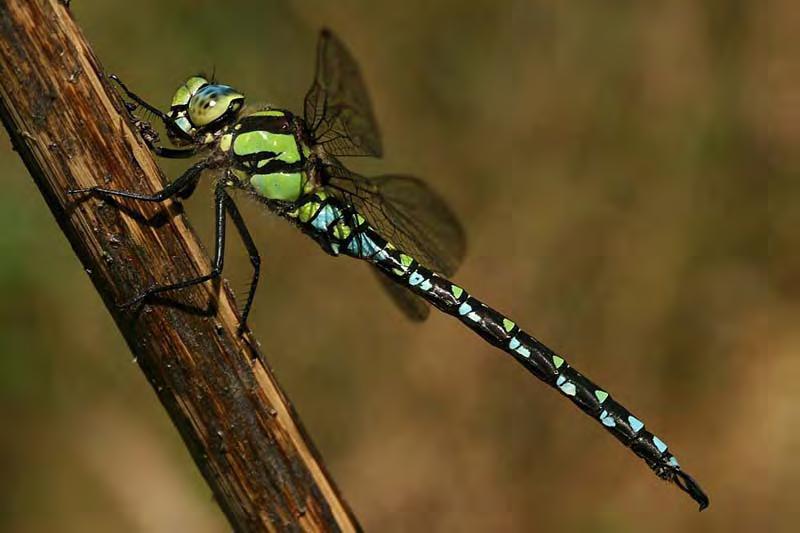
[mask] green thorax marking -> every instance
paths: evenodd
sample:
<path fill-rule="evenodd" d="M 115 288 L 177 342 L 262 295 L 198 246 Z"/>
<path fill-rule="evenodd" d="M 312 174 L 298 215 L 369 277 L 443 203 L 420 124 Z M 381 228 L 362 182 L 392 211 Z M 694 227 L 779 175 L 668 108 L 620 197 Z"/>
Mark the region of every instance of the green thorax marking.
<path fill-rule="evenodd" d="M 301 196 L 308 181 L 304 167 L 305 158 L 309 150 L 299 143 L 295 134 L 295 127 L 291 114 L 285 111 L 271 109 L 250 114 L 240 119 L 233 129 L 230 150 L 239 170 L 236 174 L 241 178 L 247 178 L 256 193 L 271 200 L 295 201 Z"/>
<path fill-rule="evenodd" d="M 291 118 L 286 112 L 278 110 L 268 110 L 251 114 L 242 118 L 234 128 L 234 135 L 232 147 L 234 156 L 251 161 L 260 154 L 264 154 L 264 159 L 269 160 L 275 159 L 287 163 L 294 163 L 301 160 L 301 150 L 295 137 Z"/>

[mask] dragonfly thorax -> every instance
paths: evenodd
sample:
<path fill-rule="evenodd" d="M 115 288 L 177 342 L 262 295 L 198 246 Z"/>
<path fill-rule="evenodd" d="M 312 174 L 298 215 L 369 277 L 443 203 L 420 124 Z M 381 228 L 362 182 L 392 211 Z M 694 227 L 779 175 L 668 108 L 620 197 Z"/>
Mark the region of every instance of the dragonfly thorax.
<path fill-rule="evenodd" d="M 301 126 L 292 114 L 287 111 L 275 109 L 268 109 L 245 115 L 220 139 L 220 146 L 223 151 L 229 152 L 233 165 L 232 170 L 240 184 L 248 188 L 257 195 L 269 200 L 294 201 L 300 198 L 309 188 L 307 161 L 310 151 L 306 143 L 302 141 Z"/>

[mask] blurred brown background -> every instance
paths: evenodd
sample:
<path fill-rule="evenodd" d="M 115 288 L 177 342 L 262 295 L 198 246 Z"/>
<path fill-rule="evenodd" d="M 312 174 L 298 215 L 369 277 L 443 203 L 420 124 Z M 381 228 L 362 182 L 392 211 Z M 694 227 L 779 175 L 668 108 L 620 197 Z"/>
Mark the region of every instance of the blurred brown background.
<path fill-rule="evenodd" d="M 724 0 L 642 2 L 404 1 L 193 1 L 75 2 L 72 9 L 104 65 L 148 99 L 166 106 L 183 77 L 204 69 L 257 100 L 298 110 L 311 79 L 317 30 L 329 25 L 346 41 L 362 67 L 384 135 L 384 162 L 351 162 L 361 172 L 405 171 L 423 176 L 449 199 L 468 231 L 471 252 L 455 279 L 553 346 L 627 405 L 667 442 L 711 496 L 711 509 L 701 514 L 683 493 L 658 481 L 643 464 L 574 407 L 449 318 L 435 314 L 421 327 L 405 322 L 363 266 L 349 259 L 334 260 L 281 220 L 244 206 L 265 259 L 264 282 L 256 300 L 252 326 L 345 495 L 368 531 L 609 531 L 794 531 L 798 485 L 797 371 L 800 254 L 797 247 L 800 98 L 796 32 L 791 29 L 800 11 L 790 0 L 767 3 Z M 21 163 L 3 136 L 0 211 L 0 530 L 11 532 L 225 532 L 223 517 Z M 225 277 L 243 294 L 250 268 L 237 240 L 232 243 Z M 188 203 L 191 220 L 210 243 L 212 209 L 207 190 Z M 169 176 L 176 176 L 186 163 L 163 163 Z"/>

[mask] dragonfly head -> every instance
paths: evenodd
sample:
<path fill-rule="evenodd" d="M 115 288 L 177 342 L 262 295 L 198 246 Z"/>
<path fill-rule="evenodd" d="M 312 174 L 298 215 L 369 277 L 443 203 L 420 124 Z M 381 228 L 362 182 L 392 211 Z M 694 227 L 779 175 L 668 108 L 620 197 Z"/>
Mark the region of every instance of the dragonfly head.
<path fill-rule="evenodd" d="M 179 131 L 168 132 L 171 138 L 177 142 L 189 143 L 190 139 L 194 139 L 199 131 L 206 133 L 211 132 L 229 123 L 236 118 L 244 105 L 245 97 L 230 86 L 209 82 L 206 78 L 199 76 L 192 76 L 176 90 L 168 115 L 174 120 Z"/>

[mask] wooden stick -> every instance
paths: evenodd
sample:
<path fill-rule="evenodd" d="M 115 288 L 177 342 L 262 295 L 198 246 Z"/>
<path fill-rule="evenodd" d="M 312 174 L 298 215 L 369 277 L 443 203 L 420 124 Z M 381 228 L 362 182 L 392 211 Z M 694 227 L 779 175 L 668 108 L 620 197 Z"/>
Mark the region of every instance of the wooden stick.
<path fill-rule="evenodd" d="M 150 304 L 138 312 L 122 310 L 116 305 L 155 282 L 181 281 L 210 271 L 210 262 L 176 202 L 162 205 L 122 201 L 118 205 L 94 197 L 81 201 L 65 193 L 70 188 L 98 185 L 150 193 L 163 187 L 163 178 L 150 153 L 125 119 L 125 110 L 104 77 L 101 68 L 71 16 L 66 2 L 55 0 L 1 0 L 0 9 L 0 113 L 14 145 L 40 189 L 56 219 L 98 291 L 229 520 L 236 531 L 354 531 L 360 529 L 302 428 L 299 418 L 279 386 L 251 336 L 237 337 L 238 317 L 233 298 L 224 284 L 203 284 L 168 296 L 180 305 Z"/>

